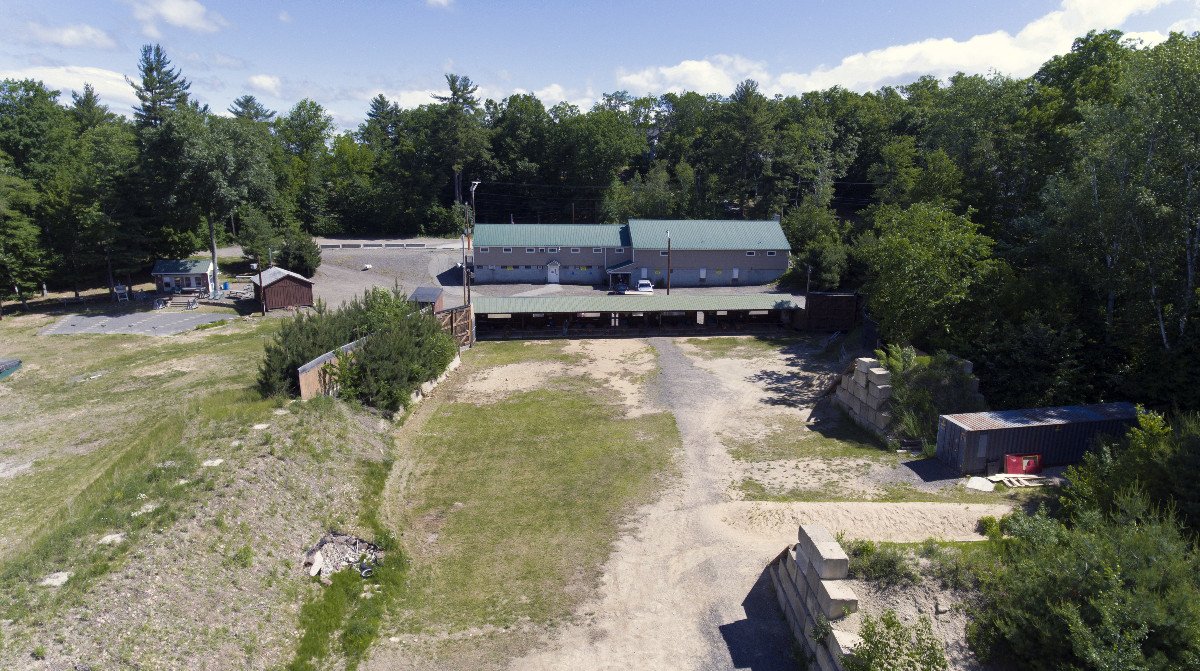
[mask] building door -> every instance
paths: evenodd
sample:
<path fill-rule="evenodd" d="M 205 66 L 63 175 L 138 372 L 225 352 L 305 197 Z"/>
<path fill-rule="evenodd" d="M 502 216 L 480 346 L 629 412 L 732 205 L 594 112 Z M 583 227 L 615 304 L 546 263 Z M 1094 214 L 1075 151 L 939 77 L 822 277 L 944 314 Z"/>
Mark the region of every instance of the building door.
<path fill-rule="evenodd" d="M 739 283 L 739 269 L 735 267 L 736 268 L 732 268 L 731 282 L 735 284 Z"/>
<path fill-rule="evenodd" d="M 648 268 L 643 267 L 642 269 L 641 267 L 641 279 L 648 279 Z"/>
<path fill-rule="evenodd" d="M 559 263 L 556 261 L 552 261 L 547 266 L 547 283 L 554 284 L 559 284 L 560 267 Z"/>

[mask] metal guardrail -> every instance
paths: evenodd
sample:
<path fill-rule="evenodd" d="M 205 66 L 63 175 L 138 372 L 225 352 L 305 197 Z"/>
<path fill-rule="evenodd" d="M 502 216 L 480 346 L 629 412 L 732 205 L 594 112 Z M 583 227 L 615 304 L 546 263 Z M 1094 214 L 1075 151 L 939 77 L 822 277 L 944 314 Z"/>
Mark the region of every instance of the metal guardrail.
<path fill-rule="evenodd" d="M 365 242 L 361 243 L 319 243 L 318 247 L 321 249 L 422 249 L 428 248 L 427 243 L 384 243 Z"/>

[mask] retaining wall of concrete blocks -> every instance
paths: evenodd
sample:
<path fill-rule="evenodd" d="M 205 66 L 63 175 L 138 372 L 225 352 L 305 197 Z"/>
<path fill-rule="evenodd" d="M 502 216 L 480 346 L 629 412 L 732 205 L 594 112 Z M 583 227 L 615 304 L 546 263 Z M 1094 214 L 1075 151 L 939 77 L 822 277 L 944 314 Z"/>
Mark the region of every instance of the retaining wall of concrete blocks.
<path fill-rule="evenodd" d="M 845 411 L 858 425 L 879 436 L 886 436 L 893 422 L 890 406 L 891 390 L 890 372 L 879 364 L 878 359 L 863 357 L 855 360 L 853 367 L 846 373 L 842 375 L 835 393 L 835 403 Z"/>
<path fill-rule="evenodd" d="M 844 671 L 840 661 L 842 656 L 851 652 L 862 640 L 855 634 L 837 629 L 837 621 L 858 610 L 858 600 L 853 591 L 844 581 L 848 573 L 848 557 L 828 530 L 818 525 L 800 525 L 797 543 L 783 550 L 767 568 L 779 602 L 793 635 L 809 660 L 809 668 L 821 671 Z M 816 640 L 818 622 L 823 619 L 833 627 L 821 642 Z"/>

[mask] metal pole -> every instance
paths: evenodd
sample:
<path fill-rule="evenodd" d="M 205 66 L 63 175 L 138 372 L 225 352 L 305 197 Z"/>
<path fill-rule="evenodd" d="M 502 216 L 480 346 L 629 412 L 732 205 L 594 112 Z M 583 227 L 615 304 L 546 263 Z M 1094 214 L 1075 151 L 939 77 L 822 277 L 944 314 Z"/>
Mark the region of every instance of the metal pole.
<path fill-rule="evenodd" d="M 466 248 L 466 234 L 464 232 L 461 238 L 462 246 L 462 263 L 461 267 L 462 277 L 463 297 L 464 303 L 468 303 L 467 292 L 467 281 Z"/>
<path fill-rule="evenodd" d="M 259 277 L 260 299 L 262 316 L 266 316 L 267 312 L 267 306 L 265 294 L 265 287 L 263 283 L 263 276 L 262 263 L 258 264 Z"/>
<path fill-rule="evenodd" d="M 671 239 L 669 229 L 667 232 L 667 278 L 666 283 L 667 295 L 670 295 L 672 267 L 671 244 Z"/>

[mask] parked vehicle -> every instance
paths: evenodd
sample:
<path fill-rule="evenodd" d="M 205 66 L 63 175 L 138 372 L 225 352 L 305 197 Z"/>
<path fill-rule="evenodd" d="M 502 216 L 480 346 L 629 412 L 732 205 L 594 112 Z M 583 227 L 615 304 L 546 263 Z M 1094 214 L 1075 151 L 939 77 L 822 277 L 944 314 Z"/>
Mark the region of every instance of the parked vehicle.
<path fill-rule="evenodd" d="M 638 281 L 635 293 L 654 294 L 654 287 L 652 282 L 647 279 L 642 279 Z"/>

